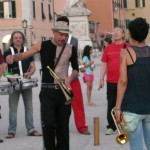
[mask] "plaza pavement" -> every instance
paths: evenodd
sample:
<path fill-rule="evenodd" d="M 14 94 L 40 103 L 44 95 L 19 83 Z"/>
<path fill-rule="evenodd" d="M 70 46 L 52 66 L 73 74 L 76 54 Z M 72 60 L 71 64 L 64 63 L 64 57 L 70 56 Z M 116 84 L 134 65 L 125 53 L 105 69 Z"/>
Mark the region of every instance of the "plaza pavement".
<path fill-rule="evenodd" d="M 86 85 L 83 83 L 82 78 L 83 74 L 81 72 L 79 77 L 81 82 L 83 95 L 84 99 L 85 112 L 86 116 L 86 122 L 92 134 L 90 135 L 82 135 L 77 132 L 74 121 L 73 112 L 70 119 L 70 150 L 129 150 L 128 144 L 122 145 L 118 145 L 115 140 L 117 133 L 113 135 L 105 135 L 105 128 L 107 123 L 106 116 L 107 101 L 106 100 L 106 86 L 105 88 L 98 91 L 98 87 L 100 71 L 101 64 L 99 60 L 101 59 L 99 58 L 95 58 L 95 65 L 96 67 L 94 71 L 94 76 L 95 76 L 92 99 L 97 105 L 96 107 L 91 107 L 87 106 L 86 89 Z M 0 121 L 0 135 L 2 139 L 3 137 L 4 143 L 0 143 L 0 150 L 42 150 L 43 145 L 42 138 L 43 137 L 31 137 L 27 136 L 26 127 L 25 129 L 24 108 L 22 98 L 20 98 L 18 110 L 18 125 L 17 130 L 16 137 L 12 139 L 6 139 L 5 136 L 7 134 L 8 122 L 8 95 L 0 95 L 0 103 L 2 107 L 1 114 L 2 114 L 2 118 Z M 36 129 L 41 132 L 40 121 L 40 108 L 39 97 L 38 97 L 40 89 L 40 76 L 39 74 L 40 62 L 36 61 L 37 72 L 33 76 L 38 78 L 38 82 L 39 86 L 35 88 L 33 88 L 33 96 L 34 118 L 34 124 Z M 95 117 L 99 117 L 100 125 L 100 145 L 98 146 L 94 146 L 94 134 L 93 136 L 94 131 L 93 126 L 94 128 L 94 122 L 93 118 Z M 6 80 L 3 76 L 1 80 Z"/>

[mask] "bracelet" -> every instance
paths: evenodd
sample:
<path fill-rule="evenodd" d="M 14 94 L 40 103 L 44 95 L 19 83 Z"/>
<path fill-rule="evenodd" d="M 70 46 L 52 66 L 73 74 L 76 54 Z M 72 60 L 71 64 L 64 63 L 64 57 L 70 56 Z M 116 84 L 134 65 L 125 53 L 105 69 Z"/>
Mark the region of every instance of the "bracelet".
<path fill-rule="evenodd" d="M 79 65 L 79 69 L 84 68 L 84 65 Z"/>
<path fill-rule="evenodd" d="M 120 109 L 114 108 L 114 110 L 122 110 Z"/>

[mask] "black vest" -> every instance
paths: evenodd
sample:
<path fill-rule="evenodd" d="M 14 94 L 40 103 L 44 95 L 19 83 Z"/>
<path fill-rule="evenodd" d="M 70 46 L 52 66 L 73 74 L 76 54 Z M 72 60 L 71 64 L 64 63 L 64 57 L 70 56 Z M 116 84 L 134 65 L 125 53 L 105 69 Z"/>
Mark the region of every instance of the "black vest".
<path fill-rule="evenodd" d="M 56 53 L 56 46 L 49 40 L 47 41 L 42 42 L 41 47 L 40 53 L 42 69 L 42 83 L 53 83 L 54 81 L 53 77 L 50 74 L 48 68 L 47 70 L 47 66 L 48 66 L 53 69 L 54 67 L 54 61 Z"/>

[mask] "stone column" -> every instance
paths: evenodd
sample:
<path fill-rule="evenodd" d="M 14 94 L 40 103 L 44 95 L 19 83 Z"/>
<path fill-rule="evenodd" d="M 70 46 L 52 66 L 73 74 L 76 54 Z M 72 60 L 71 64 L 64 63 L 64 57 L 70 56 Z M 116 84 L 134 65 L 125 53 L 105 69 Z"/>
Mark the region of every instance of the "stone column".
<path fill-rule="evenodd" d="M 91 13 L 92 12 L 84 7 L 84 3 L 81 1 L 77 1 L 75 4 L 70 7 L 70 5 L 65 7 L 64 12 L 62 15 L 66 15 L 69 19 L 70 23 L 70 29 L 72 32 L 71 34 L 77 38 L 78 38 L 79 44 L 79 50 L 84 50 L 82 49 L 86 46 L 84 45 L 91 45 L 92 47 L 92 43 L 91 40 L 89 36 L 89 22 L 88 17 Z"/>

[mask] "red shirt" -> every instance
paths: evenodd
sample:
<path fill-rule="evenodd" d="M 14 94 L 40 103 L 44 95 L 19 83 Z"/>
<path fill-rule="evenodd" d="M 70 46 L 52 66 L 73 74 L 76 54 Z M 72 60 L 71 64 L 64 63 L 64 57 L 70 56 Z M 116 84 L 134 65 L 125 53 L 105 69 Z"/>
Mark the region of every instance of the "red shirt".
<path fill-rule="evenodd" d="M 111 44 L 106 47 L 103 54 L 101 61 L 107 63 L 107 74 L 106 72 L 107 77 L 107 81 L 113 83 L 118 83 L 120 71 L 120 52 L 122 48 L 123 48 L 125 43 L 124 42 L 121 44 L 117 45 L 114 43 Z M 127 47 L 132 46 L 130 44 L 126 43 L 126 45 Z"/>

